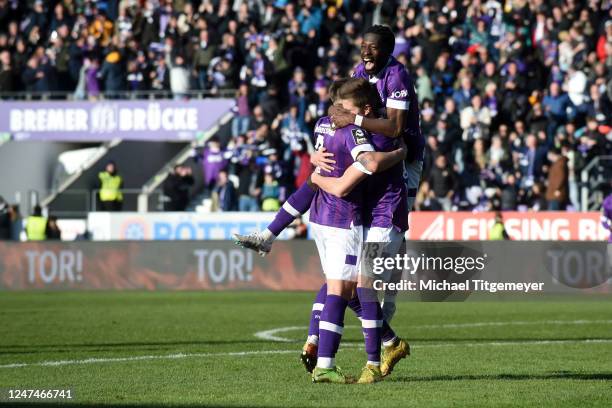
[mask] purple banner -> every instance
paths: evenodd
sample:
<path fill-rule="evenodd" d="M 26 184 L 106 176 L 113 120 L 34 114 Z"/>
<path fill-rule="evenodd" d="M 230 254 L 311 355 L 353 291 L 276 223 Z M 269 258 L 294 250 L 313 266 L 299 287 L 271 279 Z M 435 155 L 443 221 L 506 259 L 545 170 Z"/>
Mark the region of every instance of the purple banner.
<path fill-rule="evenodd" d="M 0 102 L 0 133 L 10 134 L 13 140 L 95 141 L 105 141 L 115 139 L 169 141 L 190 140 L 198 138 L 201 133 L 209 128 L 231 109 L 235 102 L 231 99 L 175 100 L 126 101 L 122 100 L 113 101 L 107 100 L 94 102 L 84 101 L 7 102 Z"/>

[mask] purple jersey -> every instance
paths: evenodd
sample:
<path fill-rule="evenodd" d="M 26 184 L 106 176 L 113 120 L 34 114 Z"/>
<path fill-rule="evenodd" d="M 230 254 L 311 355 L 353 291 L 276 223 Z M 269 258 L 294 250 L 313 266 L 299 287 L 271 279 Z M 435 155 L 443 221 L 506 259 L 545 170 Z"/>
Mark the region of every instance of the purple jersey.
<path fill-rule="evenodd" d="M 402 163 L 398 163 L 393 167 L 383 172 L 374 174 L 366 179 L 364 188 L 363 223 L 365 227 L 374 227 L 389 228 L 393 227 L 399 231 L 404 233 L 408 228 L 408 210 L 406 196 L 406 185 L 403 176 L 403 168 Z M 380 134 L 371 134 L 371 142 L 376 151 L 385 152 L 389 152 L 398 148 L 399 142 L 397 139 L 390 138 Z"/>
<path fill-rule="evenodd" d="M 227 166 L 228 160 L 224 156 L 224 152 L 219 150 L 214 151 L 207 147 L 204 150 L 202 155 L 203 163 L 202 163 L 204 175 L 204 182 L 207 186 L 215 184 L 219 173 L 222 170 Z"/>
<path fill-rule="evenodd" d="M 333 128 L 329 117 L 325 116 L 319 119 L 315 127 L 316 144 L 315 148 L 325 147 L 326 151 L 334 154 L 335 166 L 331 172 L 321 170 L 321 175 L 328 177 L 341 177 L 344 173 L 355 161 L 359 153 L 374 150 L 365 131 L 353 124 L 340 129 Z M 340 228 L 349 229 L 352 225 L 362 225 L 362 207 L 363 195 L 361 186 L 357 186 L 350 194 L 342 198 L 336 197 L 320 189 L 316 193 L 310 208 L 310 221 L 322 225 Z"/>
<path fill-rule="evenodd" d="M 420 128 L 420 112 L 415 87 L 412 78 L 403 65 L 391 56 L 387 64 L 377 75 L 373 76 L 368 75 L 365 70 L 364 64 L 360 63 L 356 68 L 353 77 L 358 78 L 364 78 L 376 85 L 383 104 L 387 108 L 389 108 L 407 111 L 407 117 L 403 137 L 408 149 L 406 161 L 411 162 L 415 160 L 423 160 L 425 141 Z"/>
<path fill-rule="evenodd" d="M 602 204 L 602 211 L 601 222 L 606 230 L 610 231 L 610 235 L 608 241 L 608 242 L 612 243 L 612 229 L 611 231 L 612 225 L 612 193 L 605 198 Z"/>

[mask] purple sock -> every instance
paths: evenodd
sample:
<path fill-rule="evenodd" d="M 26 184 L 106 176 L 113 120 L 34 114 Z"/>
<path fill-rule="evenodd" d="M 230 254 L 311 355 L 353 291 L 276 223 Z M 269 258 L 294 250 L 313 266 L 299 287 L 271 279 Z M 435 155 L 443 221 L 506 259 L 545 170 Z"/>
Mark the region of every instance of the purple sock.
<path fill-rule="evenodd" d="M 343 331 L 344 316 L 346 308 L 348 302 L 340 296 L 334 295 L 327 295 L 324 308 L 320 316 L 319 329 L 319 341 L 317 366 L 324 368 L 331 368 L 335 366 L 335 356 L 340 344 Z"/>
<path fill-rule="evenodd" d="M 286 227 L 292 223 L 295 218 L 303 214 L 309 209 L 315 194 L 315 191 L 305 182 L 292 194 L 289 197 L 277 214 L 272 222 L 268 227 L 269 231 L 277 237 Z"/>
<path fill-rule="evenodd" d="M 368 364 L 376 365 L 380 365 L 381 338 L 382 312 L 375 290 L 368 288 L 364 288 L 358 287 L 357 292 L 361 304 L 362 312 L 362 326 L 364 334 L 365 348 L 368 358 Z"/>
<path fill-rule="evenodd" d="M 326 300 L 327 294 L 327 285 L 325 282 L 317 294 L 312 309 L 309 330 L 308 334 L 310 341 L 310 336 L 319 336 L 319 326 L 320 316 L 324 306 Z"/>
<path fill-rule="evenodd" d="M 287 201 L 291 207 L 301 214 L 305 213 L 310 208 L 311 204 L 316 192 L 313 188 L 309 186 L 307 182 L 305 182 L 292 194 L 291 194 Z"/>
<path fill-rule="evenodd" d="M 384 342 L 389 342 L 393 340 L 397 337 L 394 331 L 391 327 L 386 320 L 383 320 L 381 331 L 381 340 Z M 357 296 L 349 301 L 348 306 L 356 315 L 360 320 L 363 316 L 361 304 Z M 366 329 L 362 329 L 364 336 L 366 335 L 365 330 Z"/>
<path fill-rule="evenodd" d="M 348 303 L 348 307 L 355 313 L 357 317 L 361 319 L 362 317 L 362 308 L 358 296 L 354 296 Z"/>

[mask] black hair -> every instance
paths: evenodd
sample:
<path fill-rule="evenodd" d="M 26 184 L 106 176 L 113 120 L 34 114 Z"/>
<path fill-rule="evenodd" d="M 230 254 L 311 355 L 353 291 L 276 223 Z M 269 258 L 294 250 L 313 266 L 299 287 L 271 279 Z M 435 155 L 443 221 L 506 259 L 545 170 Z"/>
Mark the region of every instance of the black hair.
<path fill-rule="evenodd" d="M 374 34 L 380 37 L 382 47 L 391 54 L 395 47 L 395 36 L 393 32 L 390 27 L 383 25 L 373 25 L 366 30 L 364 34 Z"/>

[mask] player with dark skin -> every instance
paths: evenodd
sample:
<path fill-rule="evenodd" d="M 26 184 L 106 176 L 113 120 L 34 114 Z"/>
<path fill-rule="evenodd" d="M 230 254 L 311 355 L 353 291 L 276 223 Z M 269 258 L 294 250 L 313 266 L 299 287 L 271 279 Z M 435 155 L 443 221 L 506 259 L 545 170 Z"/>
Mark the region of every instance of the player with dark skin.
<path fill-rule="evenodd" d="M 367 75 L 376 75 L 385 67 L 392 53 L 393 49 L 385 43 L 379 35 L 374 33 L 366 33 L 362 41 L 360 55 L 366 71 Z M 402 135 L 407 114 L 407 110 L 395 109 L 388 107 L 386 109 L 386 118 L 364 118 L 362 122 L 361 127 L 370 132 L 382 134 L 388 137 L 396 138 Z M 332 121 L 337 128 L 341 128 L 355 122 L 356 115 L 340 106 L 331 106 L 328 113 Z M 311 161 L 315 165 L 329 171 L 333 169 L 334 160 L 332 159 L 333 155 L 322 150 L 315 153 Z"/>

